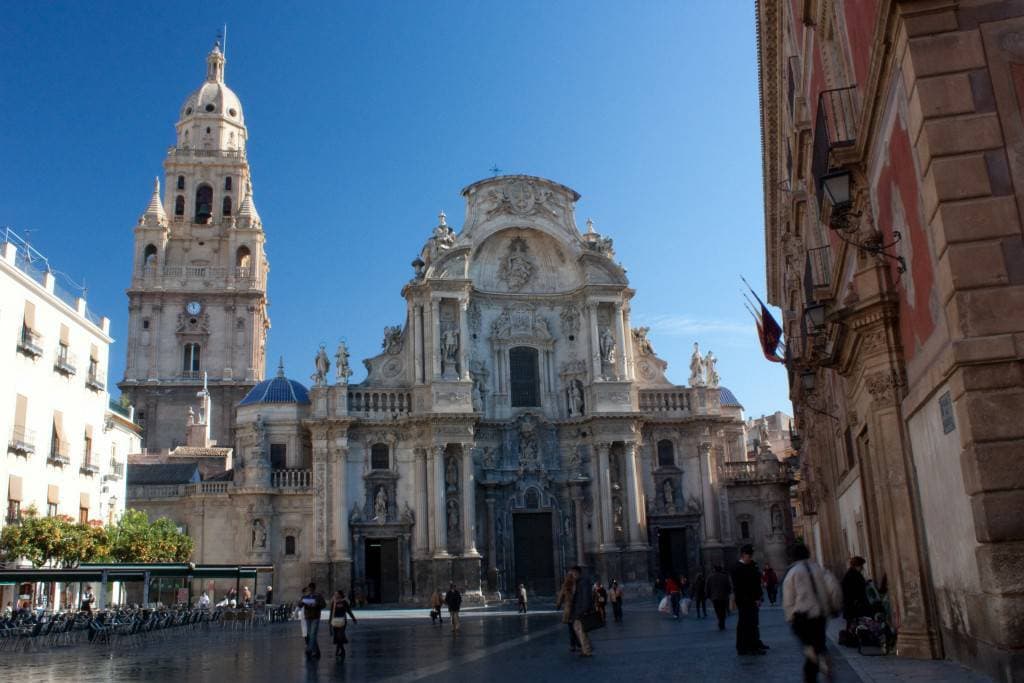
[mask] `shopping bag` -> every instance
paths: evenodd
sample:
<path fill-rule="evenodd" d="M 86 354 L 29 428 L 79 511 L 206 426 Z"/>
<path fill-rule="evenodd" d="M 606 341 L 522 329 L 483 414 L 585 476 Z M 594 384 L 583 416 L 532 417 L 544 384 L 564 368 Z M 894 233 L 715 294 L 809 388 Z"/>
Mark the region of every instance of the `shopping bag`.
<path fill-rule="evenodd" d="M 682 616 L 687 616 L 689 609 L 691 601 L 689 598 L 683 598 L 680 602 L 680 612 Z"/>
<path fill-rule="evenodd" d="M 662 598 L 659 604 L 658 609 L 659 613 L 667 614 L 671 612 L 670 597 L 666 596 Z"/>
<path fill-rule="evenodd" d="M 307 623 L 304 617 L 300 621 L 302 637 L 305 640 L 307 637 Z"/>

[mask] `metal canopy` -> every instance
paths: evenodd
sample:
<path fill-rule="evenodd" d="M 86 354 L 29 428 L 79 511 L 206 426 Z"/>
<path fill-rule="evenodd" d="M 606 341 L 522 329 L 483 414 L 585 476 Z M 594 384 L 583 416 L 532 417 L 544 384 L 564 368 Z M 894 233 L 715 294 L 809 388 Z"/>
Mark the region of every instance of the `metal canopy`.
<path fill-rule="evenodd" d="M 98 582 L 103 580 L 125 582 L 137 582 L 144 581 L 147 575 L 151 578 L 171 577 L 203 579 L 220 578 L 255 579 L 259 573 L 273 573 L 273 565 L 193 565 L 185 563 L 156 563 L 152 564 L 83 564 L 71 569 L 37 568 L 0 569 L 0 584 L 13 584 L 31 582 Z"/>

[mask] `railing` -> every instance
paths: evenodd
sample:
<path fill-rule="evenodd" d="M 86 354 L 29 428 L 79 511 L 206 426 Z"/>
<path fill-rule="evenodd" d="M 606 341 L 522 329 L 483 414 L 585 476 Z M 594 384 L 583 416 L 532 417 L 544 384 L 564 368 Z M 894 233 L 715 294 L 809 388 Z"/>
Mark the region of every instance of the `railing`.
<path fill-rule="evenodd" d="M 181 495 L 212 494 L 227 494 L 231 483 L 229 482 L 200 482 L 198 483 L 183 485 Z"/>
<path fill-rule="evenodd" d="M 90 476 L 92 476 L 99 473 L 100 467 L 97 465 L 90 462 L 83 462 L 80 467 L 80 473 Z"/>
<path fill-rule="evenodd" d="M 24 354 L 33 357 L 39 357 L 43 355 L 42 340 L 42 336 L 26 326 L 23 326 L 21 334 L 18 342 L 17 349 Z"/>
<path fill-rule="evenodd" d="M 16 515 L 5 515 L 5 523 L 8 525 L 14 525 L 16 526 L 22 524 L 22 518 L 20 514 Z"/>
<path fill-rule="evenodd" d="M 197 149 L 186 147 L 175 147 L 173 146 L 168 149 L 168 156 L 173 157 L 223 158 L 238 159 L 245 159 L 245 149 L 233 150 L 209 149 Z"/>
<path fill-rule="evenodd" d="M 69 450 L 69 443 L 66 441 L 60 441 L 54 440 L 51 445 L 51 449 L 47 459 L 48 463 L 61 466 L 65 466 L 70 464 L 70 458 L 68 454 Z"/>
<path fill-rule="evenodd" d="M 118 480 L 124 478 L 124 464 L 116 461 L 111 461 L 108 473 L 103 476 L 103 480 Z"/>
<path fill-rule="evenodd" d="M 401 390 L 350 390 L 348 394 L 348 408 L 350 414 L 360 414 L 365 417 L 381 419 L 392 418 L 411 413 L 412 408 L 411 393 Z"/>
<path fill-rule="evenodd" d="M 128 499 L 151 498 L 172 498 L 179 497 L 181 493 L 179 485 L 171 484 L 166 485 L 139 485 L 128 487 L 127 494 Z"/>
<path fill-rule="evenodd" d="M 822 178 L 831 168 L 831 152 L 838 148 L 853 146 L 857 139 L 857 122 L 856 85 L 848 87 L 825 91 L 819 95 L 812 160 L 812 173 L 815 179 L 817 190 L 820 194 Z"/>
<path fill-rule="evenodd" d="M 16 454 L 27 456 L 33 454 L 35 450 L 36 435 L 35 431 L 24 427 L 15 425 L 12 429 L 11 436 L 9 441 L 8 450 Z"/>
<path fill-rule="evenodd" d="M 77 359 L 74 355 L 69 353 L 66 349 L 66 347 L 61 346 L 57 353 L 54 365 L 55 370 L 69 376 L 74 375 L 77 371 Z"/>
<path fill-rule="evenodd" d="M 788 467 L 783 463 L 776 460 L 759 460 L 757 461 L 747 461 L 725 462 L 718 469 L 720 479 L 726 483 L 735 483 L 739 484 L 748 483 L 783 482 L 787 482 L 792 480 Z"/>
<path fill-rule="evenodd" d="M 688 413 L 692 410 L 690 392 L 684 389 L 674 388 L 661 390 L 653 389 L 645 389 L 638 392 L 639 407 L 642 412 L 661 414 L 673 413 L 677 414 Z"/>
<path fill-rule="evenodd" d="M 132 418 L 132 412 L 130 408 L 121 404 L 120 400 L 114 399 L 110 399 L 108 404 L 110 412 L 116 413 L 129 420 Z"/>
<path fill-rule="evenodd" d="M 96 391 L 101 391 L 105 390 L 105 382 L 100 377 L 99 373 L 90 372 L 87 377 L 85 384 L 87 388 Z"/>
<path fill-rule="evenodd" d="M 275 488 L 310 488 L 312 481 L 311 470 L 307 469 L 278 469 L 271 472 L 271 486 Z"/>
<path fill-rule="evenodd" d="M 259 281 L 255 268 L 251 267 L 191 266 L 167 266 L 162 269 L 151 267 L 143 267 L 138 272 L 138 277 L 143 280 L 151 282 L 161 280 L 167 281 L 166 284 L 172 284 L 176 281 L 203 280 L 201 281 L 222 280 L 248 287 L 255 286 Z"/>
<path fill-rule="evenodd" d="M 185 379 L 201 379 L 202 375 L 201 371 L 197 371 L 183 370 L 181 373 L 181 377 Z"/>
<path fill-rule="evenodd" d="M 822 297 L 815 295 L 815 290 L 822 288 L 828 289 L 831 285 L 832 251 L 829 245 L 807 249 L 804 278 L 805 300 L 811 302 L 820 300 Z"/>

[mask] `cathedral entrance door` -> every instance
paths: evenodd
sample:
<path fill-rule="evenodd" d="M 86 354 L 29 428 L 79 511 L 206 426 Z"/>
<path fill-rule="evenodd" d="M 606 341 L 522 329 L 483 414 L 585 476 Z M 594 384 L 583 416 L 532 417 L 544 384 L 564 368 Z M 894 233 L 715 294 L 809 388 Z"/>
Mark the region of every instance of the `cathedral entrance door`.
<path fill-rule="evenodd" d="M 662 577 L 672 576 L 677 577 L 681 574 L 688 574 L 686 532 L 684 528 L 669 529 L 661 528 L 658 535 L 659 555 L 659 567 Z"/>
<path fill-rule="evenodd" d="M 556 588 L 553 549 L 552 517 L 550 512 L 534 513 L 517 513 L 513 514 L 515 561 L 514 587 L 523 582 L 531 594 L 554 595 Z"/>
<path fill-rule="evenodd" d="M 365 577 L 367 602 L 372 603 L 388 603 L 399 602 L 399 557 L 397 539 L 365 539 L 365 556 L 366 567 Z"/>

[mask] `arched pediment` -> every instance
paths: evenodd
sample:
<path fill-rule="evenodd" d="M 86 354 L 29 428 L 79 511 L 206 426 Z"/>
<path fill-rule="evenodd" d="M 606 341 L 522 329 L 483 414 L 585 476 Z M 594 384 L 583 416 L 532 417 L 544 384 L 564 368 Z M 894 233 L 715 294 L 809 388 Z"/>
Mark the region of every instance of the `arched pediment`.
<path fill-rule="evenodd" d="M 569 245 L 556 239 L 546 232 L 528 227 L 511 227 L 492 234 L 476 247 L 469 264 L 468 275 L 478 290 L 486 292 L 511 293 L 560 293 L 574 290 L 583 284 L 582 272 Z"/>

